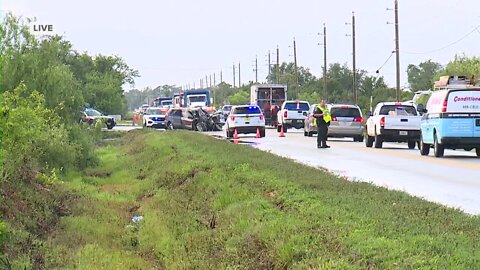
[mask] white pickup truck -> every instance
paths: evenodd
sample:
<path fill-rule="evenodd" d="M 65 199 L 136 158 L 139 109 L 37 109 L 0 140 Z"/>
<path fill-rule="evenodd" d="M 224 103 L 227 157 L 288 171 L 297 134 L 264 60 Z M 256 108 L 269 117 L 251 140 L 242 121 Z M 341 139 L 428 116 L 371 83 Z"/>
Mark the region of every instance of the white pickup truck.
<path fill-rule="evenodd" d="M 365 143 L 367 147 L 382 148 L 383 142 L 407 142 L 409 149 L 414 149 L 416 143 L 418 143 L 420 139 L 420 127 L 421 117 L 414 106 L 410 103 L 390 102 L 382 102 L 377 105 L 373 113 L 369 113 L 369 117 L 366 123 L 365 134 Z"/>
<path fill-rule="evenodd" d="M 310 104 L 306 101 L 284 101 L 280 109 L 277 114 L 277 118 L 278 122 L 277 127 L 277 131 L 280 132 L 283 125 L 283 131 L 287 132 L 287 128 L 294 127 L 297 129 L 303 128 L 306 117 L 310 108 Z"/>

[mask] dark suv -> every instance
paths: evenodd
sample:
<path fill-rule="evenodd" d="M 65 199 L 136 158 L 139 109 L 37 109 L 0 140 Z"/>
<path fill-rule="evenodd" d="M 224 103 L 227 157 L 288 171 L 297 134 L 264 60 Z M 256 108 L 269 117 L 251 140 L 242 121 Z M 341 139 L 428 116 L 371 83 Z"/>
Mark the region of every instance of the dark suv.
<path fill-rule="evenodd" d="M 195 114 L 194 109 L 182 108 L 172 108 L 167 112 L 165 120 L 167 129 L 167 130 L 182 129 L 192 130 L 196 130 L 196 128 L 194 124 Z"/>

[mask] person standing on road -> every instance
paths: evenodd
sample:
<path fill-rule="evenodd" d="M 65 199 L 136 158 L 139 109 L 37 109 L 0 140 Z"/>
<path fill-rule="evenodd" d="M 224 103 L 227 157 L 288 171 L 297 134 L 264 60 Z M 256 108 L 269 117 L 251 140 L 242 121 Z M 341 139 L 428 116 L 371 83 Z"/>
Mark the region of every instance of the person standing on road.
<path fill-rule="evenodd" d="M 319 104 L 320 105 L 317 105 L 313 113 L 313 117 L 315 118 L 314 122 L 316 123 L 317 129 L 317 148 L 329 148 L 331 147 L 326 144 L 327 139 L 328 127 L 330 124 L 331 118 L 330 111 L 326 108 L 326 104 L 325 100 L 321 100 Z"/>

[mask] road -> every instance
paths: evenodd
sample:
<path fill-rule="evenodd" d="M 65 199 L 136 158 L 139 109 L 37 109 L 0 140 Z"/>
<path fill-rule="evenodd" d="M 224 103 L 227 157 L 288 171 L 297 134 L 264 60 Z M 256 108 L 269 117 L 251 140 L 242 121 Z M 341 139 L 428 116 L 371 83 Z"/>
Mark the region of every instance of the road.
<path fill-rule="evenodd" d="M 409 150 L 406 144 L 394 143 L 384 143 L 384 149 L 366 148 L 364 143 L 354 142 L 350 138 L 340 139 L 329 139 L 330 149 L 316 149 L 316 137 L 305 137 L 302 130 L 289 130 L 285 138 L 280 138 L 275 130 L 268 128 L 266 138 L 257 139 L 253 136 L 240 135 L 240 141 L 249 142 L 253 147 L 312 166 L 326 169 L 333 173 L 352 181 L 362 181 L 389 188 L 406 192 L 424 199 L 460 209 L 467 213 L 476 215 L 480 214 L 480 158 L 477 158 L 474 152 L 445 150 L 445 158 L 435 158 L 431 153 L 429 157 L 421 156 L 418 149 Z M 212 135 L 225 137 L 225 132 L 211 132 Z"/>

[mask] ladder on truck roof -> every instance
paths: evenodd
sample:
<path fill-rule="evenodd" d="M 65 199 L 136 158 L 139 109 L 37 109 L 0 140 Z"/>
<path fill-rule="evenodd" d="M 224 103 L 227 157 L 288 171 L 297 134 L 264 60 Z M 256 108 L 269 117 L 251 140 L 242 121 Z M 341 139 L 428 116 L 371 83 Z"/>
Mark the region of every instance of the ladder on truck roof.
<path fill-rule="evenodd" d="M 466 76 L 441 76 L 438 81 L 437 80 L 434 84 L 434 90 L 440 90 L 457 89 L 478 88 L 480 87 L 480 81 L 473 76 L 470 79 Z"/>

